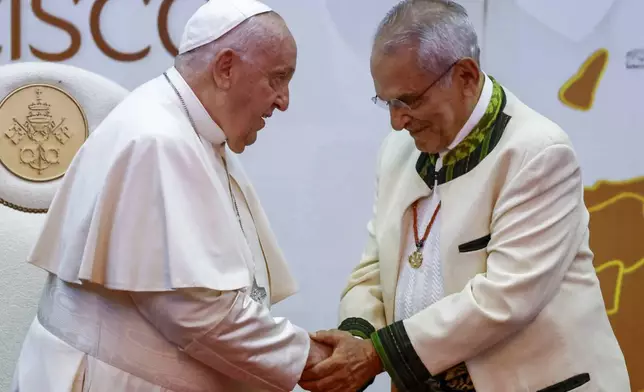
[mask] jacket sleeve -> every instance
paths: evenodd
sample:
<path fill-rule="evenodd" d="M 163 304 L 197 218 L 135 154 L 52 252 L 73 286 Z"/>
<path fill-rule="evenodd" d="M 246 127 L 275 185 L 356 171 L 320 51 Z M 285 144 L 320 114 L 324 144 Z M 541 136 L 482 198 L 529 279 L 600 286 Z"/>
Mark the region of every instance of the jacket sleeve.
<path fill-rule="evenodd" d="M 487 272 L 471 279 L 462 291 L 449 295 L 408 319 L 394 323 L 372 334 L 372 339 L 387 371 L 400 390 L 411 390 L 431 377 L 474 357 L 507 338 L 533 320 L 559 290 L 565 274 L 574 260 L 588 229 L 588 214 L 583 201 L 583 187 L 580 170 L 573 151 L 568 145 L 553 145 L 546 148 L 526 163 L 501 191 L 491 220 L 491 239 L 488 246 Z"/>
<path fill-rule="evenodd" d="M 299 380 L 307 359 L 310 346 L 310 338 L 306 331 L 292 324 L 286 319 L 272 317 L 266 307 L 254 301 L 243 291 L 218 292 L 206 289 L 194 288 L 162 292 L 135 292 L 129 293 L 140 312 L 166 339 L 197 360 L 221 373 L 259 389 L 269 391 L 292 391 Z"/>
<path fill-rule="evenodd" d="M 384 327 L 386 324 L 380 279 L 379 254 L 376 236 L 377 212 L 379 180 L 379 175 L 383 151 L 386 143 L 386 138 L 378 154 L 375 193 L 372 217 L 367 226 L 368 237 L 360 262 L 353 270 L 349 278 L 349 282 L 342 294 L 340 304 L 340 324 L 339 329 L 351 332 L 354 335 L 367 339 L 376 329 Z"/>

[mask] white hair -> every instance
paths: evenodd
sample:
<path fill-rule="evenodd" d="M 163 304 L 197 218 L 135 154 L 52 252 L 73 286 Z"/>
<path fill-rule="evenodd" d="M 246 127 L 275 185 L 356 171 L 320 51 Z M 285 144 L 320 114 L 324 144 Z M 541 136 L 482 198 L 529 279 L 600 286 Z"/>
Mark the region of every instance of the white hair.
<path fill-rule="evenodd" d="M 374 40 L 374 50 L 380 50 L 384 55 L 392 54 L 402 46 L 411 46 L 418 49 L 418 60 L 421 67 L 431 73 L 438 75 L 442 74 L 457 61 L 463 58 L 468 57 L 480 62 L 480 51 L 477 35 L 464 7 L 451 0 L 403 0 L 393 7 L 382 20 L 377 29 Z M 449 83 L 450 78 L 443 78 L 443 83 Z"/>
<path fill-rule="evenodd" d="M 266 21 L 271 20 L 281 19 L 277 13 L 270 11 L 265 13 L 252 16 L 221 37 L 214 41 L 177 56 L 174 64 L 178 71 L 185 75 L 194 75 L 199 74 L 207 70 L 210 64 L 221 50 L 228 48 L 232 49 L 239 53 L 248 53 L 252 56 L 252 52 L 260 46 L 259 44 L 266 45 L 281 38 L 280 31 Z"/>

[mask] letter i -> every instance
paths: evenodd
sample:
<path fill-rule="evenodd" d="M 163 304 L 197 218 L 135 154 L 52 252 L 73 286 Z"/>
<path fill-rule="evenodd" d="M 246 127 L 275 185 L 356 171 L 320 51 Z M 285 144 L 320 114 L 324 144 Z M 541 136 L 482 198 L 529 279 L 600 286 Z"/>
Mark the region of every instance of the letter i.
<path fill-rule="evenodd" d="M 11 60 L 19 60 L 21 56 L 21 0 L 12 0 L 11 7 Z"/>

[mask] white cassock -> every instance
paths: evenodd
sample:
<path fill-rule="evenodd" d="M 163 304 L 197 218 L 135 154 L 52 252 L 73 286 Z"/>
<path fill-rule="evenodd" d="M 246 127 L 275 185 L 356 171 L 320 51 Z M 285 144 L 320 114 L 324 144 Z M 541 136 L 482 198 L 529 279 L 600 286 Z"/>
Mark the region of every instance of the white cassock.
<path fill-rule="evenodd" d="M 172 67 L 167 73 L 143 85 L 122 102 L 92 134 L 76 156 L 52 204 L 44 228 L 28 261 L 50 273 L 36 317 L 27 335 L 15 373 L 13 390 L 22 392 L 115 391 L 184 391 L 188 392 L 285 391 L 294 389 L 307 359 L 310 342 L 307 332 L 282 318 L 273 318 L 268 308 L 297 290 L 255 193 L 235 156 L 224 145 L 225 137 L 178 72 Z M 229 184 L 240 214 L 241 228 L 229 190 Z"/>

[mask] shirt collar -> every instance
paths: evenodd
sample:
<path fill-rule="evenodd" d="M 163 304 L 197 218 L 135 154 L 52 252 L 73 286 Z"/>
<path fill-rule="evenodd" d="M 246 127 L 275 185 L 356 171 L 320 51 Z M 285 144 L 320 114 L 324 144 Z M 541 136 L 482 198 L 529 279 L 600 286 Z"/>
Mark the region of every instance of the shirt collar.
<path fill-rule="evenodd" d="M 486 111 L 491 99 L 493 90 L 493 83 L 485 73 L 483 73 L 484 79 L 484 83 L 482 91 L 478 101 L 474 109 L 469 118 L 450 145 L 445 150 L 440 153 L 441 157 L 454 148 L 468 136 L 469 134 L 479 122 L 482 118 Z"/>
<path fill-rule="evenodd" d="M 227 139 L 222 129 L 217 125 L 179 72 L 173 66 L 166 71 L 167 76 L 176 88 L 179 94 L 185 103 L 189 116 L 193 119 L 196 132 L 214 145 L 217 146 L 224 144 Z"/>

